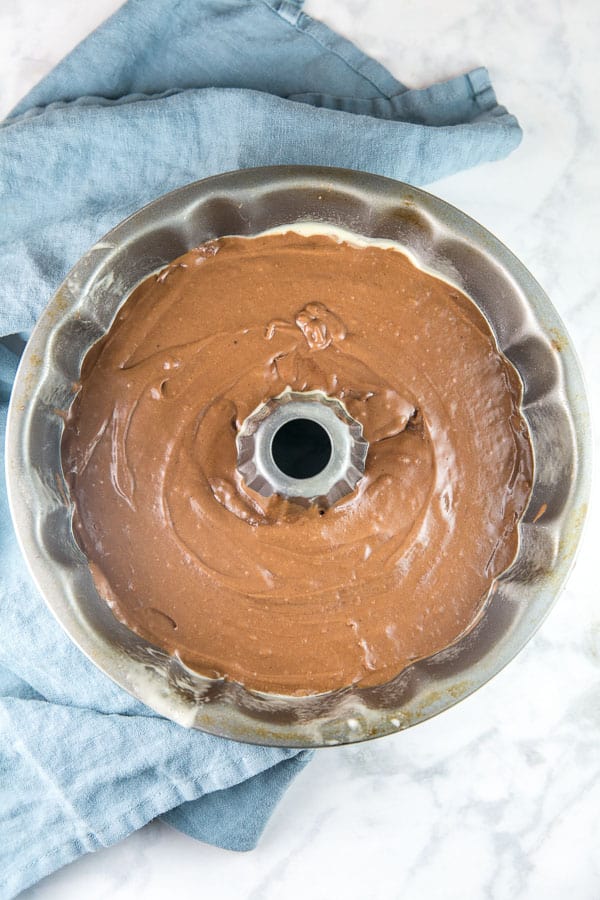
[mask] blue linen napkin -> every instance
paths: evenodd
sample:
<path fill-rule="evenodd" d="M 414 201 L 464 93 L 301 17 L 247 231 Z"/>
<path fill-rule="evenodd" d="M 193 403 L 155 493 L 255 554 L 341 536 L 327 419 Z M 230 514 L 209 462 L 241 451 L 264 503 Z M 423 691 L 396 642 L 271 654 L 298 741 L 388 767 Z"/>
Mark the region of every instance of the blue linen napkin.
<path fill-rule="evenodd" d="M 517 146 L 522 135 L 516 119 L 498 105 L 485 68 L 423 90 L 410 90 L 348 42 L 302 12 L 300 0 L 131 0 L 72 52 L 0 123 L 0 336 L 14 335 L 0 341 L 0 444 L 3 448 L 6 410 L 22 341 L 69 268 L 92 243 L 126 216 L 156 196 L 198 178 L 241 167 L 290 163 L 332 165 L 366 170 L 420 184 L 505 155 Z M 200 840 L 237 850 L 253 848 L 280 795 L 311 754 L 242 745 L 186 730 L 156 715 L 100 673 L 66 637 L 37 594 L 15 543 L 2 479 L 0 507 L 0 897 L 10 897 L 81 854 L 109 845 L 158 816 Z"/>

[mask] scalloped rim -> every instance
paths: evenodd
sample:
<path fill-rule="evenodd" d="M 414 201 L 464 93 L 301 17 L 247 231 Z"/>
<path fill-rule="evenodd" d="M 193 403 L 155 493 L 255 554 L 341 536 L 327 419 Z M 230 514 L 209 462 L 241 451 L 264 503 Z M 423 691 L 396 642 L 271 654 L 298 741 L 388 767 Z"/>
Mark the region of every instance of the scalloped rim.
<path fill-rule="evenodd" d="M 312 747 L 366 740 L 408 727 L 443 711 L 484 684 L 516 655 L 541 624 L 567 579 L 582 532 L 591 480 L 591 441 L 588 409 L 581 370 L 563 324 L 540 286 L 512 253 L 483 227 L 450 205 L 414 187 L 377 176 L 345 170 L 310 167 L 276 167 L 235 172 L 195 182 L 154 201 L 113 229 L 75 265 L 42 315 L 23 354 L 12 395 L 7 424 L 6 473 L 10 507 L 17 536 L 35 582 L 55 617 L 83 652 L 112 679 L 156 711 L 182 724 L 237 740 L 277 746 Z M 528 385 L 527 360 L 512 360 L 510 351 L 534 337 L 556 371 L 556 383 L 540 395 L 529 396 L 523 410 L 532 438 L 538 479 L 541 421 L 560 409 L 561 443 L 553 454 L 553 472 L 571 472 L 568 490 L 551 521 L 526 516 L 522 524 L 520 553 L 510 570 L 499 579 L 475 626 L 451 647 L 410 667 L 382 688 L 352 689 L 305 698 L 255 694 L 224 680 L 212 681 L 187 670 L 176 656 L 169 657 L 116 622 L 96 593 L 87 565 L 70 532 L 70 509 L 65 505 L 55 461 L 60 459 L 60 429 L 50 421 L 50 401 L 58 405 L 68 397 L 68 377 L 110 322 L 98 315 L 98 297 L 112 296 L 113 316 L 137 282 L 178 255 L 160 262 L 150 255 L 143 273 L 125 290 L 119 283 L 118 259 L 140 235 L 176 234 L 188 249 L 219 234 L 196 230 L 192 219 L 212 204 L 217 213 L 239 215 L 241 233 L 253 234 L 274 228 L 249 228 L 250 214 L 280 216 L 275 228 L 295 231 L 307 216 L 292 214 L 313 204 L 308 226 L 326 234 L 328 225 L 350 231 L 359 240 L 370 232 L 396 229 L 396 240 L 383 237 L 428 272 L 462 287 L 485 313 L 501 348 Z M 497 277 L 504 293 L 493 316 L 468 282 L 479 266 L 486 277 Z M 59 370 L 60 340 L 84 321 L 84 341 L 68 359 L 71 373 Z M 551 564 L 543 557 L 536 573 L 522 565 L 523 548 L 534 540 L 553 548 Z M 502 318 L 511 302 L 522 314 L 522 330 L 504 339 Z M 63 529 L 61 555 L 47 551 L 58 522 Z M 475 258 L 478 265 L 460 269 L 451 254 Z M 40 434 L 47 435 L 51 450 L 35 443 Z M 277 213 L 276 199 L 282 202 L 287 214 Z M 51 452 L 54 466 L 43 465 Z"/>

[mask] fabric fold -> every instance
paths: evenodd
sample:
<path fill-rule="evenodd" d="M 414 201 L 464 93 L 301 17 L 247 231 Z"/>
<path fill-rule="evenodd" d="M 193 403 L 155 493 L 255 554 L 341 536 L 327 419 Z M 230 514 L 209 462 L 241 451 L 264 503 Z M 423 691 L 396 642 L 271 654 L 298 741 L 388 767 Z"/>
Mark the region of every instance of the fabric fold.
<path fill-rule="evenodd" d="M 255 845 L 270 812 L 294 775 L 306 764 L 308 754 L 265 748 L 251 748 L 206 735 L 195 735 L 161 718 L 102 714 L 92 709 L 83 710 L 35 699 L 0 697 L 0 735 L 5 735 L 0 756 L 0 805 L 2 820 L 2 896 L 11 896 L 80 855 L 116 843 L 151 820 L 183 804 L 183 810 L 170 823 L 220 846 L 243 850 Z M 198 800 L 218 791 L 220 802 L 199 804 Z M 296 759 L 292 770 L 280 765 L 289 758 Z M 244 791 L 233 791 L 230 804 L 228 791 L 244 782 Z"/>

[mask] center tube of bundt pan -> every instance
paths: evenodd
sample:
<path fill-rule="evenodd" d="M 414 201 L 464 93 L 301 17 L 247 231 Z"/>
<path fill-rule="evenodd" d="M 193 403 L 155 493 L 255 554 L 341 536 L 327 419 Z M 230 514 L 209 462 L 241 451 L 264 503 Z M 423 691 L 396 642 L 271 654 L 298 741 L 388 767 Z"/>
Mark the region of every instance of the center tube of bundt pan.
<path fill-rule="evenodd" d="M 284 498 L 307 506 L 315 504 L 325 509 L 353 491 L 364 473 L 369 444 L 363 436 L 362 425 L 351 416 L 341 402 L 320 391 L 298 392 L 288 390 L 262 404 L 245 419 L 237 436 L 237 467 L 247 487 L 266 497 L 276 494 Z"/>

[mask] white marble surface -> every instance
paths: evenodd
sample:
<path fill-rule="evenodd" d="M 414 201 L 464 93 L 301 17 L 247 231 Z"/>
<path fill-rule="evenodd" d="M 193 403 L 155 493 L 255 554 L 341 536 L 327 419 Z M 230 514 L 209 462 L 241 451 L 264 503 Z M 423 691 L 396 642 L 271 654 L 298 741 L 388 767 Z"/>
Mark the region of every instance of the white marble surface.
<path fill-rule="evenodd" d="M 293 900 L 306 897 L 423 900 L 599 900 L 600 892 L 600 600 L 595 563 L 600 536 L 599 508 L 594 504 L 577 565 L 564 594 L 543 628 L 516 660 L 490 684 L 449 712 L 408 732 L 367 745 L 321 751 L 289 791 L 256 851 L 239 855 L 204 846 L 156 822 L 115 847 L 80 860 L 27 893 L 38 900 L 123 900 L 141 897 L 158 900 L 181 891 L 215 900 Z M 410 86 L 421 86 L 480 63 L 489 66 L 499 97 L 520 119 L 526 134 L 521 148 L 509 159 L 437 183 L 434 191 L 482 221 L 514 250 L 547 290 L 564 319 L 582 358 L 598 421 L 600 401 L 600 106 L 599 5 L 596 0 L 536 0 L 532 3 L 459 0 L 308 0 L 306 10 L 362 45 Z M 0 116 L 81 38 L 119 5 L 118 0 L 0 0 Z"/>

